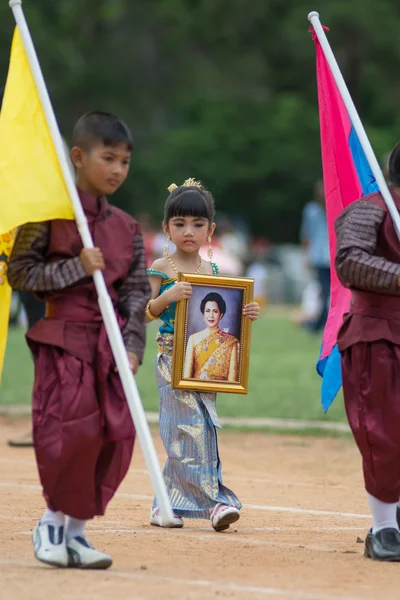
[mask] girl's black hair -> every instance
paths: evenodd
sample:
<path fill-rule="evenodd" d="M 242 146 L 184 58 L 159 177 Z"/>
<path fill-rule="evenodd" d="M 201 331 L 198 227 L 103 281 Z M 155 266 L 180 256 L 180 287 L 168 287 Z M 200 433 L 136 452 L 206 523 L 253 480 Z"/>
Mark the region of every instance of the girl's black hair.
<path fill-rule="evenodd" d="M 219 310 L 221 314 L 225 315 L 226 311 L 226 303 L 222 296 L 220 294 L 213 292 L 211 292 L 204 297 L 201 302 L 200 307 L 202 314 L 204 314 L 205 308 L 207 302 L 213 302 L 217 303 Z"/>
<path fill-rule="evenodd" d="M 394 148 L 391 153 L 389 159 L 389 166 L 388 164 L 389 172 L 389 178 L 391 183 L 397 186 L 400 186 L 400 140 Z"/>
<path fill-rule="evenodd" d="M 165 204 L 164 215 L 164 222 L 167 226 L 171 218 L 178 217 L 185 217 L 187 216 L 199 218 L 204 218 L 208 220 L 210 224 L 214 221 L 215 209 L 214 200 L 212 194 L 203 187 L 193 186 L 179 186 L 170 193 Z"/>

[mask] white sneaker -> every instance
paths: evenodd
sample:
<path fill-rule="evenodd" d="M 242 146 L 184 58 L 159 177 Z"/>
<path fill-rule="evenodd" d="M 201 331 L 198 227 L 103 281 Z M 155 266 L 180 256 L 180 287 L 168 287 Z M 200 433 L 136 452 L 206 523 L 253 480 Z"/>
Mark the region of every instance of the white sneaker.
<path fill-rule="evenodd" d="M 112 560 L 111 556 L 105 554 L 92 547 L 85 537 L 82 536 L 78 536 L 73 538 L 67 542 L 67 548 L 69 559 L 68 566 L 72 568 L 91 569 L 108 569 L 112 564 Z"/>
<path fill-rule="evenodd" d="M 159 508 L 152 508 L 150 512 L 150 525 L 162 527 L 175 528 L 183 528 L 184 524 L 183 518 L 174 515 L 173 522 L 169 525 L 165 525 L 161 516 Z"/>
<path fill-rule="evenodd" d="M 68 567 L 68 554 L 65 541 L 64 526 L 59 526 L 47 524 L 40 524 L 39 521 L 34 530 L 32 536 L 32 540 L 34 547 L 34 553 L 36 558 L 40 561 L 47 564 L 59 567 Z"/>
<path fill-rule="evenodd" d="M 240 516 L 240 511 L 236 507 L 228 505 L 222 503 L 218 503 L 212 512 L 210 517 L 212 526 L 215 531 L 219 532 L 228 529 L 230 525 L 239 520 Z"/>

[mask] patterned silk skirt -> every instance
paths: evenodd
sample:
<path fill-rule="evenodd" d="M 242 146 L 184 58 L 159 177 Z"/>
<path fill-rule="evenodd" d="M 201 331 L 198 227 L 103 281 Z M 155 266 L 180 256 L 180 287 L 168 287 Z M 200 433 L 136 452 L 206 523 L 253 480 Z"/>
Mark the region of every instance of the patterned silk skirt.
<path fill-rule="evenodd" d="M 160 433 L 167 455 L 167 459 L 163 474 L 173 511 L 175 515 L 188 518 L 209 518 L 211 509 L 219 502 L 241 508 L 240 502 L 234 493 L 222 483 L 221 466 L 219 455 L 216 427 L 220 427 L 215 407 L 216 397 L 215 393 L 198 392 L 171 388 L 172 336 L 158 337 L 159 352 L 156 358 L 155 369 L 159 393 L 159 421 Z"/>

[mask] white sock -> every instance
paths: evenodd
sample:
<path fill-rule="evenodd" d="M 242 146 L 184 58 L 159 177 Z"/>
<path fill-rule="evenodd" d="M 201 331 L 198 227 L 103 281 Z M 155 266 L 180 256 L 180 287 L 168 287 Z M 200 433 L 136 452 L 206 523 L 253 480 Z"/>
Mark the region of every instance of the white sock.
<path fill-rule="evenodd" d="M 399 530 L 397 522 L 397 503 L 385 503 L 367 493 L 368 500 L 372 514 L 373 522 L 372 532 L 375 533 L 385 528 L 391 528 Z"/>
<path fill-rule="evenodd" d="M 63 512 L 59 511 L 52 511 L 51 509 L 47 508 L 40 520 L 40 524 L 43 525 L 45 524 L 59 527 L 64 525 L 65 520 L 65 516 Z"/>
<path fill-rule="evenodd" d="M 84 537 L 85 528 L 87 521 L 78 519 L 68 516 L 67 519 L 67 523 L 66 536 L 67 542 L 72 539 L 79 536 Z"/>

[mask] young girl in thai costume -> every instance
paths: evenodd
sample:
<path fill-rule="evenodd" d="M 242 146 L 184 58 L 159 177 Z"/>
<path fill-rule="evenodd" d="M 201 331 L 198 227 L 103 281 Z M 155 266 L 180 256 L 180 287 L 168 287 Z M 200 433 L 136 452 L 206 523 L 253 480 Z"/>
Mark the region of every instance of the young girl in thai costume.
<path fill-rule="evenodd" d="M 173 185 L 169 187 L 170 194 L 165 205 L 163 228 L 167 238 L 167 244 L 163 258 L 156 260 L 148 271 L 152 290 L 152 298 L 146 308 L 147 321 L 161 319 L 162 323 L 157 336 L 158 350 L 155 366 L 156 377 L 159 391 L 160 433 L 168 456 L 163 473 L 175 517 L 173 527 L 183 527 L 183 517 L 209 519 L 215 531 L 223 531 L 239 519 L 241 504 L 235 494 L 222 483 L 221 468 L 216 429 L 221 427 L 216 411 L 216 394 L 171 388 L 171 369 L 176 303 L 190 298 L 192 293 L 191 284 L 187 282 L 177 282 L 178 272 L 218 275 L 217 265 L 203 260 L 198 251 L 207 241 L 211 249 L 211 238 L 215 230 L 213 196 L 200 184 L 191 179 L 180 186 Z M 259 305 L 252 301 L 243 308 L 243 315 L 255 321 L 259 315 Z M 150 524 L 160 526 L 165 525 L 155 503 L 151 510 Z M 177 249 L 170 255 L 168 247 L 171 240 Z"/>

